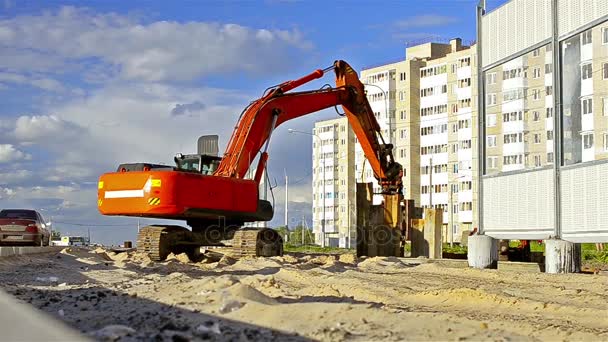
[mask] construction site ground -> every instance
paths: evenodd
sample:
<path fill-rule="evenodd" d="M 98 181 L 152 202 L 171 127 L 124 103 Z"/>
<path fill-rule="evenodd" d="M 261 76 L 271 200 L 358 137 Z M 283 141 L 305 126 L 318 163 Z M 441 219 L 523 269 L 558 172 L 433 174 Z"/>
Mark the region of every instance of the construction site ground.
<path fill-rule="evenodd" d="M 60 252 L 28 256 L 16 256 L 0 259 L 0 283 L 5 291 L 56 318 L 93 339 L 129 341 L 134 340 L 186 341 L 191 340 L 320 340 L 324 341 L 423 340 L 562 341 L 608 341 L 608 277 L 604 275 L 571 274 L 565 275 L 468 269 L 439 263 L 418 263 L 398 258 L 370 258 L 356 260 L 353 255 L 316 255 L 294 254 L 271 258 L 223 259 L 218 262 L 190 262 L 185 255 L 173 256 L 166 262 L 158 263 L 134 252 L 116 254 L 103 249 L 67 248 Z"/>

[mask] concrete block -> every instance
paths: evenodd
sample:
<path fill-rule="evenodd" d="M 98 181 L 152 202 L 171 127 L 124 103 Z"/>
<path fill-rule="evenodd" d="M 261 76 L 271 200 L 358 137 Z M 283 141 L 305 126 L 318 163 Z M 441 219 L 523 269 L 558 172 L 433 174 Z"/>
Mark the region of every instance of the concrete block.
<path fill-rule="evenodd" d="M 428 257 L 428 245 L 424 238 L 424 219 L 411 219 L 411 238 L 410 236 L 411 243 L 411 255 L 413 258 L 422 257 L 420 256 Z"/>
<path fill-rule="evenodd" d="M 540 273 L 542 270 L 540 263 L 530 262 L 522 262 L 502 261 L 498 261 L 498 271 L 511 272 L 537 273 Z"/>
<path fill-rule="evenodd" d="M 18 255 L 25 255 L 56 252 L 62 251 L 61 250 L 66 247 L 60 246 L 52 246 L 40 247 L 26 246 L 22 247 L 12 246 L 2 246 L 0 249 L 0 257 L 8 257 Z"/>
<path fill-rule="evenodd" d="M 487 268 L 496 268 L 498 259 L 498 251 L 497 240 L 485 235 L 474 235 L 468 237 L 468 249 L 467 258 L 469 266 L 482 269 Z"/>
<path fill-rule="evenodd" d="M 19 302 L 4 292 L 0 291 L 0 307 L 9 309 L 4 310 L 0 310 L 0 334 L 2 341 L 89 341 L 90 339 L 69 328 L 61 322 L 39 311 L 28 305 Z"/>
<path fill-rule="evenodd" d="M 546 273 L 577 273 L 581 271 L 581 249 L 580 244 L 578 244 L 558 239 L 545 240 L 545 269 Z"/>
<path fill-rule="evenodd" d="M 430 209 L 425 209 L 424 230 L 424 238 L 428 247 L 428 257 L 432 259 L 442 259 L 442 242 L 443 214 L 443 210 Z"/>

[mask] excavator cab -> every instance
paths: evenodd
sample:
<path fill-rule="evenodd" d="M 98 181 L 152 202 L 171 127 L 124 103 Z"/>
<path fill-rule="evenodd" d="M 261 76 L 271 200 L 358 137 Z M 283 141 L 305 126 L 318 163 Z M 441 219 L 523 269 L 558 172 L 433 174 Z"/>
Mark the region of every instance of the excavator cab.
<path fill-rule="evenodd" d="M 177 171 L 194 172 L 199 173 L 205 175 L 212 175 L 215 171 L 219 165 L 221 158 L 216 156 L 201 154 L 191 154 L 185 155 L 178 153 L 174 158 L 175 165 Z"/>

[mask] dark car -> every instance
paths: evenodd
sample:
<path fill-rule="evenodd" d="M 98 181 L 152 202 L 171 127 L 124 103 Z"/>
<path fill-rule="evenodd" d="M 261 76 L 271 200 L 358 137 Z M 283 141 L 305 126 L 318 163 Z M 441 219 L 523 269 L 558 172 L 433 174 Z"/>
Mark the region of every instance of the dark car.
<path fill-rule="evenodd" d="M 36 210 L 22 209 L 5 209 L 0 211 L 0 245 L 23 245 L 48 246 L 50 239 L 50 231 L 42 216 Z"/>

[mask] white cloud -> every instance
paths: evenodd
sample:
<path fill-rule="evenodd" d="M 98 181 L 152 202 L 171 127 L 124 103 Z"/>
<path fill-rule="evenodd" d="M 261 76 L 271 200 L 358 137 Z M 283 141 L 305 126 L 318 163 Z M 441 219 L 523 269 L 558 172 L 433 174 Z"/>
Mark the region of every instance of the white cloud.
<path fill-rule="evenodd" d="M 7 171 L 3 170 L 0 174 L 0 185 L 17 184 L 27 180 L 30 180 L 33 175 L 33 172 L 29 170 L 13 170 Z"/>
<path fill-rule="evenodd" d="M 210 74 L 240 72 L 271 72 L 291 67 L 294 58 L 301 57 L 298 51 L 312 47 L 297 30 L 279 30 L 257 29 L 234 24 L 224 24 L 209 22 L 191 22 L 183 23 L 168 21 L 143 23 L 133 18 L 116 14 L 97 14 L 85 9 L 64 6 L 59 11 L 33 15 L 26 15 L 0 21 L 0 43 L 8 54 L 29 56 L 36 55 L 49 57 L 51 62 L 46 67 L 49 71 L 60 59 L 67 68 L 67 63 L 90 58 L 96 58 L 111 66 L 118 66 L 122 77 L 149 81 L 170 80 L 190 80 Z M 26 68 L 28 66 L 5 60 L 9 66 L 15 68 Z M 35 62 L 33 68 L 44 69 L 39 63 Z M 45 58 L 40 58 L 43 65 L 49 63 Z"/>
<path fill-rule="evenodd" d="M 196 151 L 196 139 L 202 134 L 220 134 L 220 145 L 226 145 L 242 109 L 262 91 L 245 94 L 240 90 L 229 90 L 206 87 L 195 88 L 189 83 L 175 82 L 196 80 L 213 74 L 252 73 L 277 74 L 292 70 L 294 63 L 306 57 L 305 51 L 312 47 L 297 30 L 258 29 L 239 25 L 208 22 L 146 22 L 130 16 L 110 13 L 96 14 L 89 10 L 65 7 L 60 10 L 0 20 L 0 45 L 3 51 L 0 57 L 0 83 L 8 85 L 24 84 L 62 94 L 44 94 L 62 99 L 35 105 L 36 113 L 0 119 L 0 141 L 13 148 L 12 159 L 19 155 L 24 145 L 34 156 L 30 170 L 20 170 L 22 165 L 0 164 L 0 197 L 13 207 L 61 208 L 65 221 L 105 223 L 124 219 L 100 217 L 96 205 L 96 187 L 98 175 L 114 171 L 119 163 L 143 161 L 171 163 L 176 152 L 192 153 Z M 290 175 L 300 178 L 310 171 L 310 136 L 294 137 L 281 127 L 273 137 L 270 167 L 276 175 L 286 167 L 291 168 Z M 291 189 L 290 201 L 304 208 L 301 213 L 309 216 L 310 186 L 309 179 Z M 288 125 L 301 130 L 311 130 L 312 122 L 328 116 L 314 115 Z M 76 90 L 57 81 L 73 78 L 91 83 Z M 20 160 L 29 158 L 24 153 Z"/>
<path fill-rule="evenodd" d="M 0 144 L 0 163 L 5 163 L 17 161 L 21 160 L 30 159 L 31 157 L 30 155 L 18 150 L 11 144 Z"/>
<path fill-rule="evenodd" d="M 15 73 L 9 72 L 0 72 L 0 81 L 7 83 L 21 84 L 25 84 L 33 86 L 41 89 L 50 91 L 59 92 L 64 90 L 62 84 L 55 80 L 46 77 L 26 76 L 22 74 Z"/>
<path fill-rule="evenodd" d="M 47 147 L 59 142 L 63 142 L 67 139 L 77 137 L 84 130 L 80 127 L 53 115 L 49 115 L 29 116 L 25 115 L 17 118 L 14 127 L 13 136 L 21 143 L 40 143 L 46 145 Z"/>

